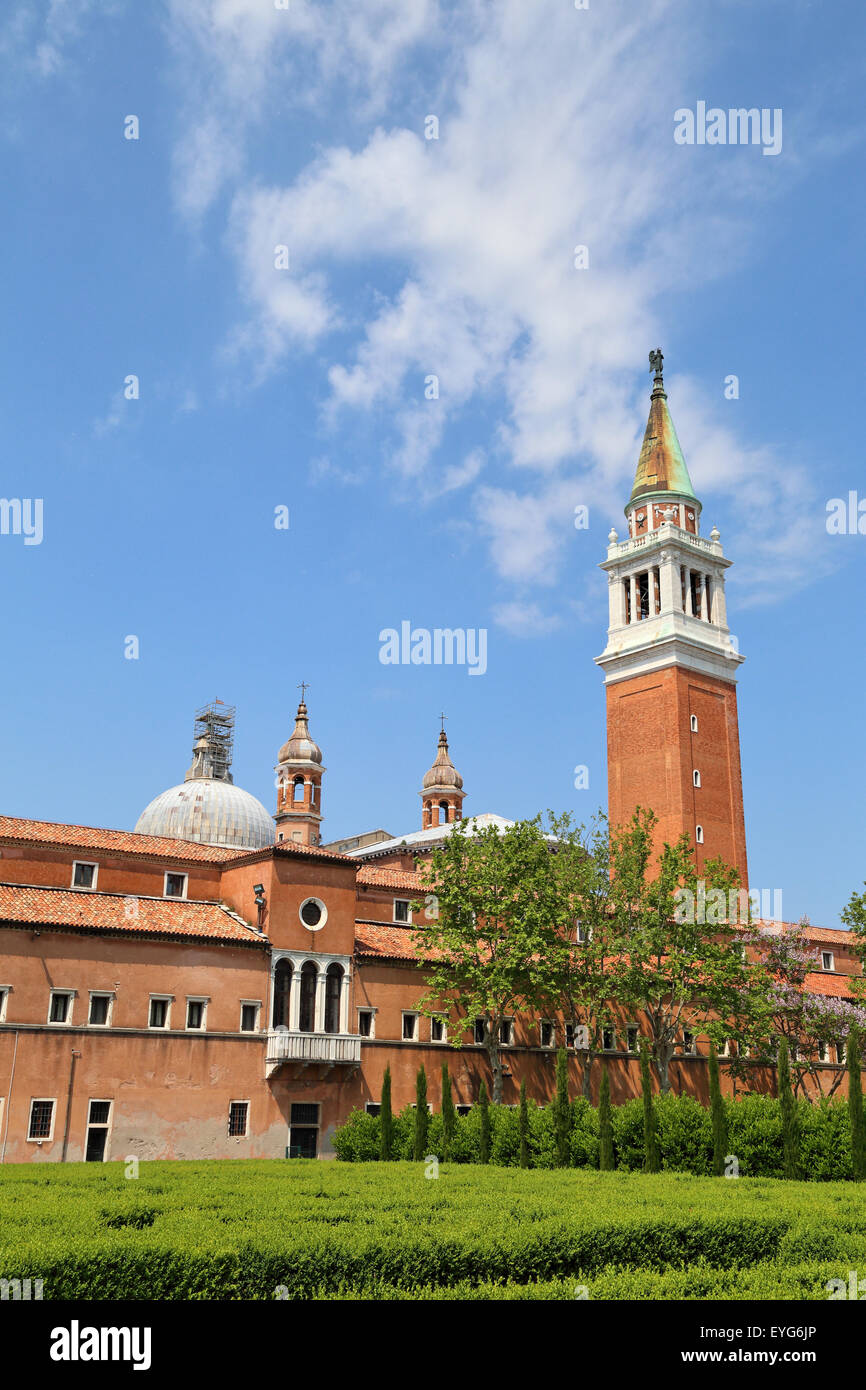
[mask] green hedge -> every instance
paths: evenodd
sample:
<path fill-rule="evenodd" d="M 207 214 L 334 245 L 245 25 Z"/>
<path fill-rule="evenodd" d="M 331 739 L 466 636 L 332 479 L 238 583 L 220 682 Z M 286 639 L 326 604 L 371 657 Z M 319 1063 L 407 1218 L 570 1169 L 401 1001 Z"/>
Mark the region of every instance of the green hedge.
<path fill-rule="evenodd" d="M 739 1100 L 726 1100 L 731 1154 L 737 1158 L 741 1176 L 782 1177 L 781 1115 L 777 1098 L 749 1095 Z M 712 1171 L 712 1132 L 710 1111 L 690 1096 L 655 1098 L 663 1170 L 708 1176 Z M 847 1105 L 843 1101 L 813 1103 L 797 1101 L 801 1127 L 801 1158 L 804 1178 L 817 1182 L 852 1178 L 850 1127 Z M 640 1171 L 643 1163 L 643 1104 L 639 1097 L 612 1109 L 616 1167 L 628 1171 Z M 367 1162 L 379 1158 L 379 1118 L 355 1110 L 332 1139 L 339 1159 L 348 1162 Z M 598 1168 L 599 1130 L 597 1111 L 583 1098 L 572 1101 L 571 1165 L 575 1167 Z M 496 1166 L 519 1167 L 520 1142 L 518 1109 L 491 1106 L 492 1140 L 491 1162 Z M 557 1166 L 552 1109 L 529 1102 L 531 1167 L 547 1169 Z M 478 1163 L 480 1147 L 480 1116 L 476 1110 L 457 1118 L 452 1162 Z M 395 1117 L 394 1159 L 412 1158 L 414 1110 L 409 1106 Z M 441 1114 L 432 1114 L 427 1152 L 443 1159 Z"/>

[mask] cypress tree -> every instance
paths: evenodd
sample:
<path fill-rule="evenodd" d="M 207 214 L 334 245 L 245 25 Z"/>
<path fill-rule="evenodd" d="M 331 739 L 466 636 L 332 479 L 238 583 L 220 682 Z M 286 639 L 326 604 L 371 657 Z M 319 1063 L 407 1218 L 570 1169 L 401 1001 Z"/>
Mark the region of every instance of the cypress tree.
<path fill-rule="evenodd" d="M 429 1126 L 429 1114 L 427 1102 L 427 1081 L 425 1069 L 423 1065 L 419 1068 L 416 1078 L 416 1099 L 414 1123 L 414 1142 L 413 1155 L 416 1160 L 422 1160 L 426 1157 Z"/>
<path fill-rule="evenodd" d="M 782 1126 L 783 1172 L 785 1178 L 797 1180 L 800 1176 L 800 1129 L 796 1103 L 792 1088 L 787 1040 L 783 1038 L 779 1042 L 777 1071 L 778 1075 L 778 1094 L 780 1105 Z"/>
<path fill-rule="evenodd" d="M 380 1160 L 391 1160 L 393 1151 L 393 1119 L 391 1105 L 391 1078 L 390 1067 L 386 1066 L 383 1079 L 379 1119 L 380 1123 Z"/>
<path fill-rule="evenodd" d="M 713 1154 L 713 1173 L 718 1176 L 724 1176 L 725 1164 L 729 1142 L 727 1115 L 721 1091 L 719 1062 L 715 1045 L 711 1041 L 709 1059 L 709 1087 L 712 1122 Z"/>
<path fill-rule="evenodd" d="M 491 1131 L 488 1095 L 485 1083 L 482 1079 L 479 1087 L 478 1100 L 478 1106 L 480 1113 L 480 1162 L 487 1165 L 490 1161 L 491 1143 Z"/>
<path fill-rule="evenodd" d="M 607 1063 L 602 1066 L 599 1101 L 599 1166 L 601 1170 L 608 1171 L 613 1170 L 615 1166 L 614 1158 L 613 1137 L 610 1096 L 610 1083 Z"/>
<path fill-rule="evenodd" d="M 556 1092 L 553 1104 L 553 1115 L 556 1144 L 556 1152 L 557 1166 L 570 1166 L 570 1139 L 572 1123 L 572 1113 L 568 1091 L 568 1056 L 565 1048 L 560 1048 L 557 1055 L 556 1068 Z"/>
<path fill-rule="evenodd" d="M 643 1170 L 651 1174 L 661 1171 L 661 1161 L 657 1138 L 656 1116 L 653 1101 L 649 1053 L 645 1039 L 642 1039 L 640 1057 L 644 1123 L 644 1157 Z"/>
<path fill-rule="evenodd" d="M 450 1161 L 452 1154 L 456 1122 L 456 1114 L 453 1102 L 452 1087 L 449 1070 L 447 1063 L 442 1063 L 442 1111 L 443 1133 L 443 1161 Z"/>
<path fill-rule="evenodd" d="M 848 1104 L 851 1133 L 852 1165 L 852 1175 L 855 1181 L 862 1181 L 866 1176 L 866 1134 L 864 1130 L 863 1102 L 861 1072 L 861 1042 L 859 1030 L 855 1025 L 850 1030 L 847 1042 L 848 1086 Z"/>
<path fill-rule="evenodd" d="M 529 1116 L 525 1080 L 521 1080 L 520 1090 L 519 1121 L 519 1135 L 520 1143 L 519 1164 L 520 1168 L 530 1168 L 529 1131 Z"/>

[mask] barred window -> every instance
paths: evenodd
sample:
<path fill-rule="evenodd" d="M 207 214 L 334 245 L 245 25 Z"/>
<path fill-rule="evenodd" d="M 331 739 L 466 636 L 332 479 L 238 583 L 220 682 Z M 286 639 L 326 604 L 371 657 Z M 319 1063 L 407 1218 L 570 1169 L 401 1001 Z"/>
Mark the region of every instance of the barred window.
<path fill-rule="evenodd" d="M 32 1100 L 31 1104 L 28 1140 L 48 1139 L 51 1135 L 53 1120 L 54 1100 Z"/>
<path fill-rule="evenodd" d="M 229 1120 L 228 1131 L 229 1137 L 245 1137 L 247 1133 L 248 1113 L 248 1101 L 232 1101 L 229 1107 Z"/>

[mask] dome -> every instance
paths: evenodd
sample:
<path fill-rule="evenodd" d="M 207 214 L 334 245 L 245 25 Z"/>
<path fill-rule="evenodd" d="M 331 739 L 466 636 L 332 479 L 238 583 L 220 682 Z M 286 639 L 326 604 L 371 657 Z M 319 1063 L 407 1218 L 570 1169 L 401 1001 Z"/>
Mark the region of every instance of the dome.
<path fill-rule="evenodd" d="M 431 768 L 424 776 L 422 785 L 423 790 L 452 788 L 460 791 L 463 786 L 463 779 L 454 766 L 450 758 L 446 734 L 443 730 L 440 734 L 437 756 Z"/>
<path fill-rule="evenodd" d="M 291 736 L 279 750 L 278 763 L 310 762 L 322 765 L 322 752 L 309 733 L 308 722 L 308 709 L 303 699 L 298 706 L 295 727 Z"/>
<path fill-rule="evenodd" d="M 275 838 L 274 823 L 266 808 L 255 797 L 228 781 L 210 777 L 190 779 L 161 793 L 143 811 L 135 826 L 135 833 L 168 837 L 233 848 L 254 850 L 273 845 Z"/>

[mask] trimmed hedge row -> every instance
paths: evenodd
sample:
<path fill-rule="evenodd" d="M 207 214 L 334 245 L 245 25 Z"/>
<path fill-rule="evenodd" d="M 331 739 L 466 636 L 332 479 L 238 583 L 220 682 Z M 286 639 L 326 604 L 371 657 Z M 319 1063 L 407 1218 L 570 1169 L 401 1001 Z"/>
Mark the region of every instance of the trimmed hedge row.
<path fill-rule="evenodd" d="M 778 1098 L 751 1096 L 724 1102 L 728 1122 L 730 1153 L 737 1158 L 740 1175 L 783 1178 L 782 1123 Z M 713 1141 L 711 1112 L 689 1096 L 667 1096 L 654 1099 L 663 1170 L 703 1175 L 712 1174 Z M 815 1105 L 803 1100 L 796 1102 L 800 1122 L 803 1177 L 817 1182 L 852 1178 L 850 1120 L 845 1102 L 825 1102 Z M 643 1166 L 644 1144 L 642 1100 L 638 1098 L 612 1109 L 615 1164 L 618 1169 L 637 1172 Z M 369 1162 L 379 1158 L 379 1118 L 356 1110 L 334 1136 L 333 1143 L 339 1159 L 348 1162 Z M 572 1101 L 571 1166 L 595 1168 L 599 1167 L 599 1126 L 597 1110 L 582 1098 Z M 517 1167 L 520 1161 L 519 1109 L 491 1106 L 492 1142 L 490 1162 L 496 1166 Z M 556 1139 L 552 1108 L 529 1104 L 530 1167 L 556 1168 Z M 480 1162 L 480 1115 L 477 1108 L 457 1119 L 451 1161 L 458 1163 Z M 394 1159 L 413 1158 L 414 1108 L 408 1107 L 394 1118 Z M 430 1121 L 427 1152 L 443 1159 L 442 1115 L 433 1114 Z"/>

